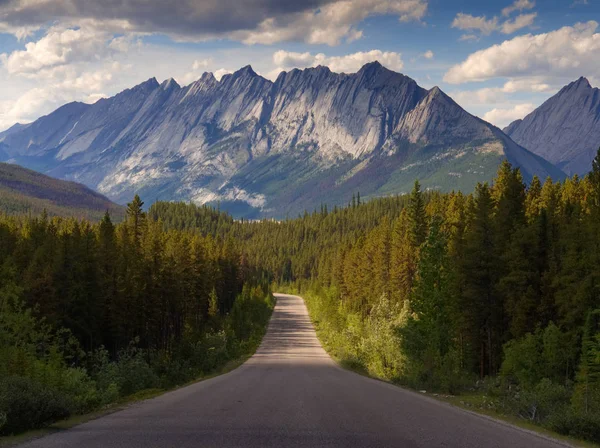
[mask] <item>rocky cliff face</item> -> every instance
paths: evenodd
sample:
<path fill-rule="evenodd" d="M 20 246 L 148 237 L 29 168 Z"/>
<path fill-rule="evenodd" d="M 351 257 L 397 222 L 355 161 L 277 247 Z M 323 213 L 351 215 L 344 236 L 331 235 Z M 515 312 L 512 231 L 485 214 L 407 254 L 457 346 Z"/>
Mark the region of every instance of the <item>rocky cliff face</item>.
<path fill-rule="evenodd" d="M 583 175 L 591 170 L 592 161 L 600 144 L 600 89 L 592 87 L 587 79 L 582 77 L 578 80 L 564 87 L 559 92 L 522 120 L 517 120 L 503 130 L 518 144 L 541 156 L 562 168 L 566 173 Z"/>
<path fill-rule="evenodd" d="M 181 88 L 173 79 L 160 84 L 154 79 L 91 105 L 76 103 L 66 105 L 28 125 L 13 128 L 0 134 L 1 157 L 61 178 L 79 181 L 120 202 L 126 202 L 137 191 L 148 203 L 157 200 L 191 200 L 199 203 L 219 201 L 238 215 L 267 215 L 282 216 L 316 206 L 321 202 L 340 203 L 358 189 L 363 196 L 406 192 L 417 176 L 429 188 L 471 189 L 477 181 L 490 180 L 503 157 L 522 167 L 526 178 L 533 175 L 563 177 L 561 171 L 517 145 L 498 129 L 466 112 L 436 87 L 429 91 L 418 86 L 414 80 L 385 68 L 378 63 L 370 63 L 354 74 L 337 74 L 324 67 L 283 72 L 274 83 L 261 77 L 248 66 L 217 81 L 209 72 L 190 85 Z"/>

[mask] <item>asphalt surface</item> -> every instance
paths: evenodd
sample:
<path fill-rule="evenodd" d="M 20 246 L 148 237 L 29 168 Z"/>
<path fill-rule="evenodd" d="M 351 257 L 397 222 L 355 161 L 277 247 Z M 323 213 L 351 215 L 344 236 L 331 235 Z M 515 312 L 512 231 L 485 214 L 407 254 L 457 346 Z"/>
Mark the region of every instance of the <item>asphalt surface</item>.
<path fill-rule="evenodd" d="M 257 353 L 241 367 L 227 374 L 189 386 L 131 406 L 126 409 L 22 445 L 33 448 L 109 447 L 138 448 L 173 447 L 399 447 L 471 447 L 552 448 L 564 445 L 494 420 L 467 412 L 437 400 L 344 370 L 335 364 L 320 345 L 302 299 L 295 296 L 277 295 L 278 299 L 267 333 Z"/>

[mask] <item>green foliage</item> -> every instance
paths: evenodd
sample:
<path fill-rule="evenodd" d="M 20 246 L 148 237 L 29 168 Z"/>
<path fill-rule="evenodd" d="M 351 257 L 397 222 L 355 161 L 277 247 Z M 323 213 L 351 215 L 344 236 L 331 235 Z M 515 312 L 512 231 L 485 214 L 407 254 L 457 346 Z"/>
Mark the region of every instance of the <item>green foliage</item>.
<path fill-rule="evenodd" d="M 571 410 L 567 410 L 562 413 L 558 412 L 554 412 L 549 418 L 546 424 L 549 428 L 559 433 L 573 437 L 594 442 L 600 442 L 600 414 L 579 414 Z"/>
<path fill-rule="evenodd" d="M 0 432 L 7 434 L 41 426 L 69 415 L 87 412 L 143 390 L 174 387 L 219 369 L 229 361 L 252 352 L 260 342 L 273 306 L 268 277 L 240 254 L 231 241 L 179 231 L 165 231 L 160 223 L 147 219 L 137 196 L 130 205 L 127 221 L 115 226 L 107 212 L 98 225 L 72 219 L 49 218 L 45 214 L 37 218 L 0 218 L 0 318 Z"/>
<path fill-rule="evenodd" d="M 359 203 L 355 197 L 348 207 L 316 210 L 291 220 L 254 222 L 234 221 L 218 211 L 180 204 L 158 204 L 148 212 L 167 227 L 186 228 L 198 233 L 236 241 L 248 260 L 262 266 L 275 281 L 301 289 L 326 347 L 341 361 L 373 375 L 423 389 L 456 392 L 473 387 L 474 377 L 484 384 L 501 374 L 494 391 L 505 411 L 547 426 L 558 418 L 556 412 L 569 413 L 572 423 L 588 417 L 576 407 L 595 387 L 594 371 L 600 349 L 594 331 L 585 331 L 586 317 L 600 301 L 600 200 L 595 200 L 598 183 L 597 168 L 583 180 L 575 177 L 560 183 L 534 178 L 528 189 L 519 170 L 504 162 L 492 184 L 478 184 L 473 194 L 422 192 L 418 181 L 409 195 L 382 198 Z"/>
<path fill-rule="evenodd" d="M 600 310 L 595 310 L 594 312 L 590 312 L 586 320 L 582 342 L 581 356 L 578 371 L 576 377 L 576 381 L 575 392 L 573 396 L 573 405 L 575 410 L 581 414 L 596 414 L 600 413 L 600 364 L 598 354 L 600 351 Z"/>
<path fill-rule="evenodd" d="M 456 333 L 453 304 L 454 302 L 452 286 L 453 280 L 453 273 L 449 263 L 446 238 L 441 230 L 442 224 L 440 217 L 434 217 L 426 240 L 420 251 L 420 260 L 410 305 L 411 312 L 405 324 L 399 328 L 403 348 L 407 359 L 406 374 L 410 384 L 449 391 L 456 391 L 460 384 L 453 384 L 454 380 L 460 376 L 460 360 L 455 342 Z"/>
<path fill-rule="evenodd" d="M 38 428 L 59 419 L 68 417 L 71 412 L 71 405 L 67 397 L 59 391 L 48 388 L 40 382 L 30 378 L 17 376 L 0 377 L 0 413 L 4 415 L 5 423 L 0 428 L 0 435 L 9 435 L 18 433 L 30 428 Z"/>
<path fill-rule="evenodd" d="M 488 383 L 500 410 L 551 427 L 594 438 L 600 340 L 596 310 L 600 299 L 600 210 L 597 168 L 583 180 L 575 177 L 560 183 L 535 179 L 527 190 L 520 172 L 504 162 L 491 186 L 480 183 L 472 194 L 421 191 L 418 181 L 410 194 L 363 201 L 356 196 L 348 208 L 326 208 L 283 221 L 238 221 L 208 206 L 158 202 L 144 214 L 139 197 L 130 204 L 127 222 L 115 226 L 108 215 L 97 225 L 55 218 L 0 219 L 0 290 L 14 309 L 0 324 L 17 330 L 0 332 L 2 356 L 8 361 L 2 374 L 26 376 L 83 398 L 75 408 L 110 402 L 115 396 L 142 388 L 180 384 L 256 347 L 272 306 L 267 300 L 270 282 L 301 290 L 326 348 L 345 363 L 370 374 L 416 387 L 455 393 Z M 94 395 L 79 371 L 65 368 L 85 369 L 97 389 Z M 76 387 L 55 379 L 71 377 Z M 128 379 L 126 369 L 139 372 Z"/>

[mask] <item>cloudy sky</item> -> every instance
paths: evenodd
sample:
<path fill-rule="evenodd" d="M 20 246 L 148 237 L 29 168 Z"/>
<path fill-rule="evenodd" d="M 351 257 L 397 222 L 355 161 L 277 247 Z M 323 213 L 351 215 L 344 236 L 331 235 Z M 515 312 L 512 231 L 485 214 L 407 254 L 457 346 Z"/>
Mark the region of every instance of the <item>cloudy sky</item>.
<path fill-rule="evenodd" d="M 182 85 L 190 83 L 207 70 L 218 76 L 249 64 L 264 77 L 275 79 L 279 71 L 326 64 L 334 71 L 355 72 L 366 62 L 378 60 L 390 69 L 407 74 L 427 89 L 438 85 L 469 111 L 499 126 L 523 117 L 568 82 L 585 75 L 595 87 L 600 85 L 600 0 L 440 0 L 0 0 L 0 131 L 17 122 L 29 122 L 69 101 L 93 102 L 104 96 L 109 96 L 154 76 L 160 81 L 172 77 Z"/>

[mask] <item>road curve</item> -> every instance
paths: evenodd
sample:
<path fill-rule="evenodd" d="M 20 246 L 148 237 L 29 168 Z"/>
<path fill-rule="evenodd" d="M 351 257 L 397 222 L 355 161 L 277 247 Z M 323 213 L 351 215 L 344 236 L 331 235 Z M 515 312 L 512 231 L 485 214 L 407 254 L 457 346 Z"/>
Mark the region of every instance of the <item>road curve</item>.
<path fill-rule="evenodd" d="M 256 354 L 243 365 L 230 373 L 188 386 L 131 406 L 126 409 L 22 445 L 33 448 L 85 448 L 226 447 L 404 447 L 469 447 L 552 448 L 564 445 L 409 391 L 341 369 L 331 359 L 320 345 L 302 299 L 296 296 L 277 294 L 278 300 L 266 335 Z"/>

